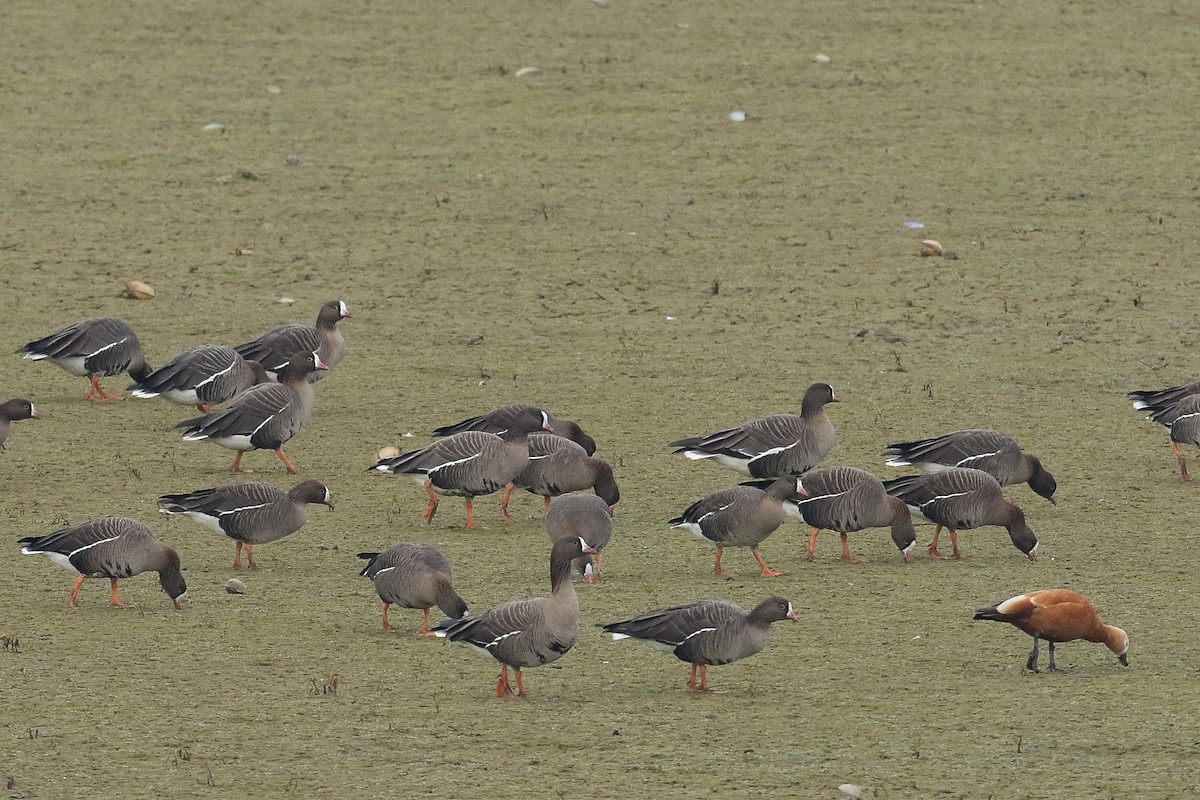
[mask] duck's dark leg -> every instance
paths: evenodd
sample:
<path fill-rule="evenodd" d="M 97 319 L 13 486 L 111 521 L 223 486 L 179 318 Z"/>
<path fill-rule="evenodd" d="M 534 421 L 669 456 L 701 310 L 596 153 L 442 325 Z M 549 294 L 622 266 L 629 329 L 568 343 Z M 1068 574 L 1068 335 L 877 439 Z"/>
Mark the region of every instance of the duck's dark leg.
<path fill-rule="evenodd" d="M 1049 655 L 1049 662 L 1048 671 L 1051 672 L 1060 672 L 1059 671 L 1055 664 L 1055 643 L 1052 641 L 1048 643 Z"/>
<path fill-rule="evenodd" d="M 1025 668 L 1036 673 L 1039 671 L 1037 665 L 1038 661 L 1039 639 L 1039 634 L 1033 634 L 1033 647 Z"/>

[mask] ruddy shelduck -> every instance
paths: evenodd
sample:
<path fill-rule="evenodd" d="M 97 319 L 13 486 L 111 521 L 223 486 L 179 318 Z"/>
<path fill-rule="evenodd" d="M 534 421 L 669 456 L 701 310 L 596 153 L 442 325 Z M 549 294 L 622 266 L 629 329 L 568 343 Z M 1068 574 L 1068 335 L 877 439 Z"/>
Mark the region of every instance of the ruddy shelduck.
<path fill-rule="evenodd" d="M 975 612 L 974 619 L 1008 622 L 1033 637 L 1033 648 L 1026 665 L 1030 671 L 1038 672 L 1039 639 L 1049 641 L 1049 672 L 1059 671 L 1055 664 L 1055 643 L 1066 642 L 1082 639 L 1105 644 L 1118 658 L 1121 665 L 1128 666 L 1127 653 L 1130 639 L 1123 629 L 1103 623 L 1088 600 L 1077 592 L 1065 589 L 1051 589 L 1022 594 Z"/>

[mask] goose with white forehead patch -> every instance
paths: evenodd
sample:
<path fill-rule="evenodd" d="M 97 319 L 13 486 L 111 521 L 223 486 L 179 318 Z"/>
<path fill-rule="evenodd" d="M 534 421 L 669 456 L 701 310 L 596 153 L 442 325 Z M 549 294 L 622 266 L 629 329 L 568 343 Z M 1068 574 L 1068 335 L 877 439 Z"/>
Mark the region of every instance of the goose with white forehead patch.
<path fill-rule="evenodd" d="M 32 402 L 23 398 L 13 398 L 0 405 L 0 449 L 7 449 L 5 444 L 9 434 L 11 422 L 29 419 L 41 419 Z"/>
<path fill-rule="evenodd" d="M 72 375 L 90 378 L 90 389 L 85 399 L 91 402 L 104 402 L 124 399 L 119 395 L 110 395 L 101 388 L 98 378 L 114 376 L 127 371 L 135 381 L 143 380 L 152 371 L 143 354 L 140 342 L 131 327 L 121 319 L 106 317 L 83 320 L 67 326 L 45 337 L 28 343 L 16 351 L 29 360 L 47 359 Z"/>
<path fill-rule="evenodd" d="M 551 595 L 508 601 L 479 614 L 442 622 L 432 630 L 436 635 L 471 646 L 475 650 L 500 662 L 503 668 L 495 686 L 498 697 L 510 697 L 514 694 L 508 678 L 508 669 L 513 668 L 517 688 L 516 697 L 526 697 L 521 670 L 554 662 L 567 653 L 576 641 L 579 611 L 578 598 L 571 579 L 572 560 L 596 552 L 586 541 L 577 538 L 559 540 L 553 544 L 550 561 Z"/>
<path fill-rule="evenodd" d="M 797 617 L 791 603 L 780 595 L 764 599 L 748 614 L 734 602 L 712 599 L 702 600 L 647 612 L 625 620 L 604 625 L 603 630 L 611 635 L 614 640 L 632 638 L 644 641 L 657 649 L 672 653 L 679 659 L 691 665 L 688 688 L 695 691 L 709 691 L 706 679 L 707 666 L 727 664 L 759 653 L 768 643 L 771 623 L 785 619 L 795 621 Z"/>
<path fill-rule="evenodd" d="M 237 483 L 185 493 L 163 495 L 157 499 L 162 514 L 185 516 L 214 531 L 225 535 L 236 542 L 234 569 L 240 569 L 242 550 L 246 551 L 249 570 L 256 570 L 258 566 L 254 558 L 253 546 L 276 541 L 297 531 L 305 524 L 304 508 L 309 504 L 323 504 L 332 511 L 334 507 L 328 488 L 317 480 L 304 480 L 285 492 L 273 485 L 264 483 Z"/>
<path fill-rule="evenodd" d="M 950 531 L 954 559 L 963 559 L 957 543 L 957 531 L 992 525 L 1002 526 L 1007 530 L 1014 546 L 1033 560 L 1037 558 L 1038 540 L 1027 523 L 1022 509 L 1003 498 L 999 482 L 986 472 L 974 469 L 955 468 L 944 471 L 883 481 L 886 492 L 904 501 L 910 509 L 936 524 L 935 534 L 928 551 L 929 557 L 939 559 L 948 558 L 938 552 L 938 537 L 943 526 Z"/>
<path fill-rule="evenodd" d="M 440 495 L 462 496 L 466 503 L 466 528 L 477 528 L 473 516 L 473 501 L 475 497 L 495 492 L 509 484 L 529 463 L 529 433 L 539 430 L 550 430 L 546 412 L 531 406 L 526 412 L 516 419 L 503 434 L 469 431 L 452 435 L 416 451 L 380 460 L 368 470 L 397 475 L 407 475 L 424 487 L 428 497 L 428 503 L 422 517 L 430 524 L 437 511 Z"/>
<path fill-rule="evenodd" d="M 796 503 L 806 523 L 812 527 L 806 553 L 807 561 L 815 561 L 815 545 L 820 529 L 836 530 L 841 537 L 842 560 L 848 563 L 861 563 L 850 555 L 847 534 L 869 528 L 890 526 L 893 541 L 900 551 L 905 562 L 910 562 L 916 536 L 910 512 L 904 501 L 887 494 L 881 481 L 868 471 L 850 467 L 836 467 L 810 471 L 800 478 L 797 490 L 800 498 Z"/>
<path fill-rule="evenodd" d="M 306 378 L 311 372 L 328 369 L 315 352 L 295 353 L 279 374 L 280 383 L 261 384 L 244 392 L 227 405 L 200 417 L 178 423 L 175 427 L 186 429 L 184 441 L 209 440 L 223 447 L 238 451 L 230 471 L 239 472 L 243 453 L 258 449 L 272 449 L 290 474 L 296 474 L 296 468 L 283 452 L 282 446 L 294 436 L 311 416 L 315 399 L 313 389 Z"/>
<path fill-rule="evenodd" d="M 677 453 L 684 453 L 690 460 L 713 459 L 725 466 L 753 478 L 772 479 L 783 476 L 796 476 L 810 470 L 830 452 L 836 440 L 836 430 L 824 411 L 826 404 L 840 401 L 829 384 L 815 382 L 805 391 L 800 415 L 778 414 L 749 421 L 737 427 L 703 436 L 681 439 L 670 443 Z"/>
<path fill-rule="evenodd" d="M 19 539 L 22 554 L 44 554 L 58 565 L 78 574 L 68 600 L 72 607 L 77 606 L 81 587 L 86 578 L 109 578 L 111 587 L 111 603 L 113 607 L 121 607 L 118 596 L 118 581 L 148 571 L 158 572 L 161 587 L 178 610 L 187 590 L 182 574 L 178 552 L 157 539 L 149 528 L 137 520 L 125 517 L 105 517 L 55 531 L 44 536 Z"/>
<path fill-rule="evenodd" d="M 342 319 L 352 317 L 344 301 L 332 300 L 321 306 L 315 326 L 289 324 L 273 328 L 251 341 L 238 345 L 234 348 L 243 358 L 260 362 L 268 374 L 281 381 L 280 372 L 296 352 L 315 352 L 328 369 L 336 367 L 343 359 L 345 348 L 345 337 L 336 325 Z M 324 376 L 324 372 L 308 373 L 307 381 L 312 384 Z"/>

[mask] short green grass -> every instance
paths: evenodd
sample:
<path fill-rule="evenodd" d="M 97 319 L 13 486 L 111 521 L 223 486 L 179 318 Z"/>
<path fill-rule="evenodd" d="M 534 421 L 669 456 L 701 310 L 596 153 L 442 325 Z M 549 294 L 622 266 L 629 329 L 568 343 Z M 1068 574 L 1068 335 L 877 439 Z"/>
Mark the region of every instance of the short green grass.
<path fill-rule="evenodd" d="M 0 395 L 32 397 L 45 420 L 18 423 L 0 460 L 0 502 L 12 549 L 0 588 L 0 633 L 20 641 L 0 654 L 0 777 L 13 797 L 267 797 L 831 797 L 848 781 L 875 798 L 1183 797 L 1196 793 L 1195 486 L 1179 484 L 1163 431 L 1131 412 L 1123 392 L 1195 379 L 1194 154 L 1197 11 L 1174 2 L 611 3 L 62 2 L 10 2 L 0 34 L 8 68 L 0 84 L 3 329 L 8 350 L 80 317 L 116 313 L 133 323 L 155 364 L 198 342 L 237 343 L 339 297 L 350 305 L 348 359 L 318 387 L 317 414 L 286 450 L 305 475 L 328 482 L 338 510 L 312 509 L 305 529 L 260 551 L 244 597 L 224 594 L 234 547 L 193 524 L 156 515 L 155 496 L 229 481 L 231 453 L 170 430 L 188 411 L 154 400 L 89 407 L 83 381 L 12 355 L 0 361 Z M 852 538 L 862 566 L 838 562 L 836 535 L 823 536 L 816 565 L 802 560 L 806 532 L 792 523 L 763 545 L 782 578 L 759 579 L 746 552 L 729 553 L 738 581 L 715 579 L 709 549 L 664 521 L 736 475 L 669 455 L 665 442 L 797 406 L 805 386 L 829 380 L 845 401 L 829 410 L 841 437 L 829 460 L 888 473 L 879 453 L 887 443 L 974 425 L 1004 429 L 1041 457 L 1060 483 L 1058 508 L 1018 486 L 1008 489 L 1042 539 L 1041 560 L 1028 563 L 996 528 L 963 533 L 966 562 L 901 561 L 883 529 Z M 435 542 L 453 561 L 458 589 L 474 608 L 548 590 L 538 500 L 519 497 L 520 522 L 502 525 L 491 497 L 477 503 L 487 531 L 464 531 L 462 503 L 450 498 L 428 528 L 418 486 L 366 472 L 381 445 L 423 446 L 431 428 L 512 401 L 533 401 L 581 422 L 615 466 L 623 497 L 602 587 L 582 587 L 579 643 L 553 668 L 527 671 L 527 702 L 494 697 L 495 666 L 454 645 L 386 634 L 356 553 L 403 540 Z M 709 672 L 722 694 L 689 694 L 684 663 L 632 643 L 606 642 L 596 624 L 696 596 L 752 603 L 776 591 L 792 599 L 801 621 L 779 624 L 762 655 Z M 177 613 L 149 575 L 122 583 L 133 610 L 109 610 L 103 581 L 85 585 L 80 609 L 67 608 L 68 573 L 16 552 L 15 539 L 109 513 L 143 518 L 182 553 L 192 599 Z M 1059 585 L 1080 589 L 1132 637 L 1128 670 L 1097 644 L 1062 646 L 1063 676 L 1023 673 L 1029 639 L 1008 627 L 971 622 L 971 611 L 1022 591 Z M 254 477 L 292 485 L 270 453 L 251 453 Z M 131 277 L 157 288 L 153 302 L 119 298 Z M 920 259 L 918 241 L 930 237 L 959 259 Z"/>

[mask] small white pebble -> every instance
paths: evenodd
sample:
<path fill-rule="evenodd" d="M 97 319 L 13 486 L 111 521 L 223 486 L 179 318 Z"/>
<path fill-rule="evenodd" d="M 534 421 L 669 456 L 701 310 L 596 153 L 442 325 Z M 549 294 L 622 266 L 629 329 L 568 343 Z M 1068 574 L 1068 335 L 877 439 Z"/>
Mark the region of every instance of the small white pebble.
<path fill-rule="evenodd" d="M 299 166 L 302 162 L 301 157 L 295 154 L 289 154 L 284 161 L 287 166 Z"/>
<path fill-rule="evenodd" d="M 225 130 L 225 126 L 222 123 L 210 123 L 204 126 L 203 130 L 208 131 L 213 131 L 222 132 Z"/>
<path fill-rule="evenodd" d="M 276 85 L 268 85 L 266 88 L 267 93 L 274 95 L 278 95 L 282 94 L 282 88 Z"/>
<path fill-rule="evenodd" d="M 276 302 L 283 305 L 290 305 L 295 303 L 294 298 L 288 297 L 280 297 Z"/>
<path fill-rule="evenodd" d="M 730 121 L 739 122 L 745 121 L 747 117 L 744 111 L 734 110 L 729 113 L 728 117 Z"/>
<path fill-rule="evenodd" d="M 674 321 L 678 318 L 669 315 L 665 317 L 666 321 Z"/>
<path fill-rule="evenodd" d="M 831 60 L 829 56 L 823 53 L 820 53 L 813 56 L 811 60 L 814 63 L 821 65 L 828 64 Z"/>
<path fill-rule="evenodd" d="M 414 438 L 415 434 L 413 432 L 409 431 L 402 434 L 403 438 Z"/>
<path fill-rule="evenodd" d="M 514 74 L 515 77 L 521 78 L 534 76 L 540 74 L 541 70 L 539 68 L 532 66 L 526 66 L 517 70 Z"/>
<path fill-rule="evenodd" d="M 842 797 L 845 798 L 857 799 L 862 797 L 862 789 L 856 785 L 847 783 L 838 786 L 838 791 L 842 793 Z"/>
<path fill-rule="evenodd" d="M 230 578 L 223 585 L 227 593 L 234 594 L 244 594 L 246 590 L 245 584 L 240 580 L 236 578 Z"/>

